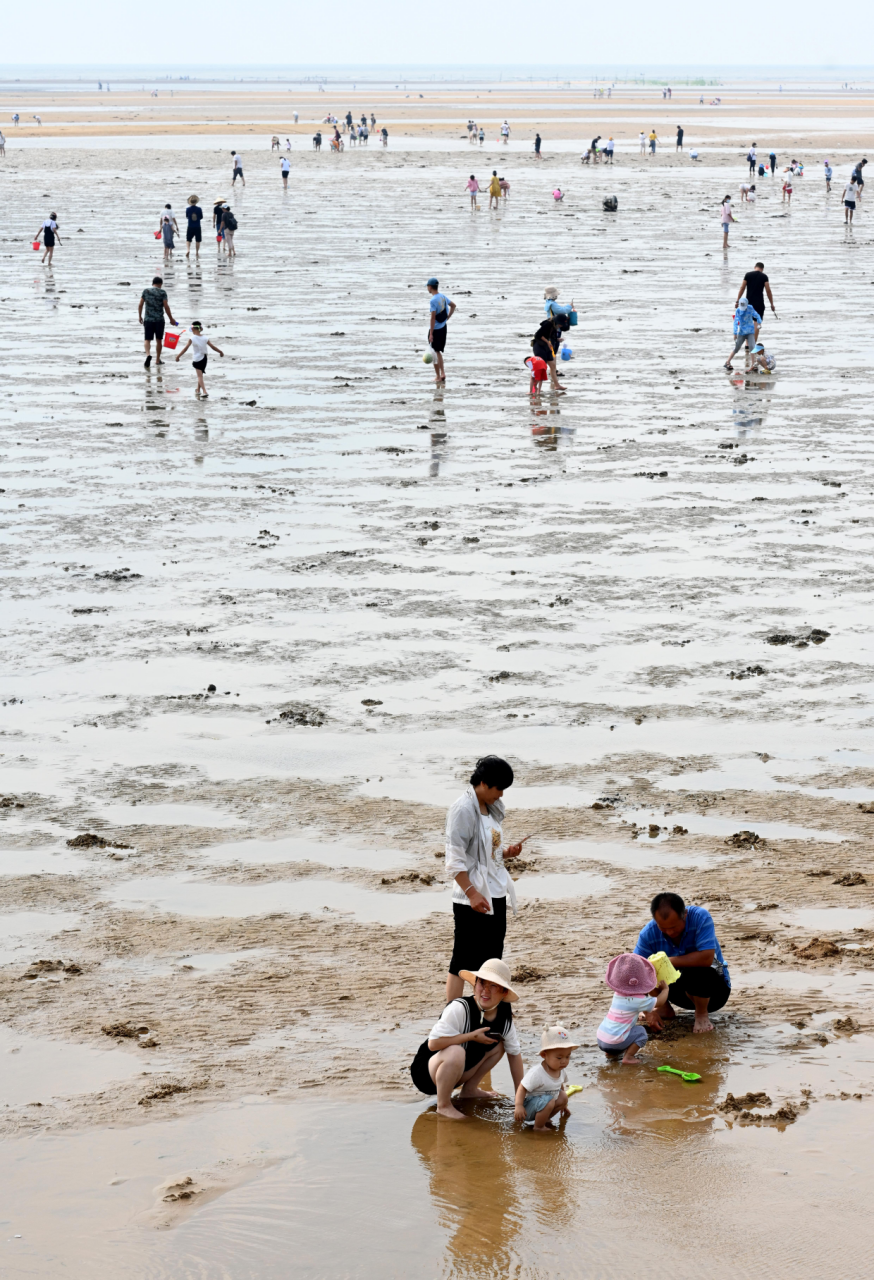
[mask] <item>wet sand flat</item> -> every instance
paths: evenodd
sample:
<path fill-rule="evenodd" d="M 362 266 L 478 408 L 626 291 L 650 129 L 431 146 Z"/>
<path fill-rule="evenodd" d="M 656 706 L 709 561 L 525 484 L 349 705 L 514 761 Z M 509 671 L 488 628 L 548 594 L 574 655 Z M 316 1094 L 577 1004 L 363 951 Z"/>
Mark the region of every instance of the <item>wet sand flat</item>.
<path fill-rule="evenodd" d="M 738 1203 L 753 1223 L 740 1275 L 757 1270 L 773 1206 L 789 1277 L 821 1167 L 842 1179 L 871 1109 L 872 951 L 870 537 L 874 528 L 864 258 L 870 239 L 864 207 L 851 234 L 812 163 L 788 212 L 770 178 L 722 254 L 717 202 L 746 176 L 743 164 L 636 157 L 584 171 L 575 154 L 500 156 L 512 193 L 497 212 L 470 213 L 463 183 L 497 164 L 488 153 L 295 152 L 287 196 L 264 140 L 245 149 L 247 189 L 230 191 L 228 155 L 211 149 L 11 148 L 4 163 L 1 514 L 4 613 L 0 726 L 0 969 L 6 1029 L 36 1057 L 46 1040 L 104 1057 L 81 1057 L 76 1090 L 56 1087 L 54 1049 L 33 1098 L 0 1094 L 5 1178 L 45 1186 L 44 1142 L 75 1169 L 86 1151 L 166 1124 L 175 1178 L 207 1174 L 216 1203 L 165 1199 L 156 1147 L 119 1219 L 57 1187 L 57 1204 L 93 1227 L 95 1275 L 112 1274 L 111 1234 L 159 1204 L 171 1236 L 141 1227 L 151 1275 L 172 1274 L 172 1240 L 209 1276 L 223 1274 L 214 1216 L 228 1203 L 228 1275 L 282 1275 L 282 1250 L 295 1243 L 315 1276 L 314 1236 L 284 1234 L 282 1205 L 308 1212 L 343 1146 L 368 1179 L 403 1148 L 411 1216 L 442 1275 L 500 1275 L 473 1240 L 461 1185 L 471 1139 L 447 1138 L 409 1082 L 407 1064 L 439 1012 L 452 927 L 441 844 L 445 809 L 484 750 L 506 755 L 518 772 L 505 832 L 528 843 L 505 954 L 524 991 L 517 1012 L 527 1062 L 544 1025 L 559 1019 L 581 1037 L 576 1105 L 558 1156 L 540 1157 L 499 1106 L 475 1121 L 506 1166 L 496 1197 L 518 1275 L 541 1275 L 575 1241 L 600 1175 L 647 1186 L 667 1149 L 671 1185 L 720 1169 L 696 1221 Z M 711 909 L 737 989 L 705 1043 L 682 1026 L 652 1043 L 634 1081 L 605 1068 L 594 1046 L 607 959 L 633 945 L 653 893 L 666 887 Z M 199 265 L 180 248 L 164 276 L 176 319 L 201 319 L 225 357 L 209 353 L 209 401 L 196 402 L 189 359 L 144 371 L 135 302 L 162 260 L 152 232 L 168 199 L 179 216 L 189 194 L 232 199 L 239 226 L 232 266 L 205 234 Z M 762 334 L 779 359 L 773 379 L 725 375 L 733 303 L 744 272 L 762 257 L 778 303 Z M 530 405 L 523 362 L 550 283 L 579 308 L 561 397 Z M 424 364 L 427 277 L 435 272 L 455 302 L 443 390 Z M 844 1254 L 805 1253 L 808 1275 L 851 1272 L 859 1242 L 829 1198 Z M 540 1231 L 556 1174 L 568 1162 L 566 1233 L 551 1255 Z M 214 1118 L 244 1104 L 275 1112 L 267 1139 L 235 1135 Z M 29 244 L 48 209 L 57 209 L 63 240 L 48 271 Z M 378 1250 L 353 1266 L 339 1241 L 330 1274 L 405 1274 Z M 664 1089 L 663 1060 L 706 1075 L 699 1103 Z M 764 1089 L 772 1102 L 749 1121 L 719 1110 L 728 1096 Z M 605 1251 L 584 1275 L 617 1275 L 642 1259 L 633 1240 L 619 1264 Z M 48 1253 L 29 1243 L 11 1274 L 45 1275 Z M 37 1225 L 17 1200 L 6 1231 L 25 1240 Z M 711 1271 L 731 1266 L 737 1244 L 720 1232 Z M 122 1142 L 106 1177 L 127 1177 Z M 791 1105 L 793 1120 L 760 1119 Z"/>

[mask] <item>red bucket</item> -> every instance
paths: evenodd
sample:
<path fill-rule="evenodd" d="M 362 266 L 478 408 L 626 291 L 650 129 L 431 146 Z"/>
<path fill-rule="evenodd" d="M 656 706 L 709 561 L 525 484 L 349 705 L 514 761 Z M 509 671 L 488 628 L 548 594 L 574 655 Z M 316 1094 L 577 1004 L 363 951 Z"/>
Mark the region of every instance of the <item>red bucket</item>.
<path fill-rule="evenodd" d="M 33 241 L 32 244 L 32 248 L 36 251 L 40 249 L 41 245 L 39 241 Z"/>
<path fill-rule="evenodd" d="M 155 238 L 157 239 L 161 239 L 162 235 L 162 231 L 158 230 L 153 233 Z"/>
<path fill-rule="evenodd" d="M 176 348 L 183 331 L 167 331 L 164 336 L 163 343 L 164 348 L 172 350 Z"/>

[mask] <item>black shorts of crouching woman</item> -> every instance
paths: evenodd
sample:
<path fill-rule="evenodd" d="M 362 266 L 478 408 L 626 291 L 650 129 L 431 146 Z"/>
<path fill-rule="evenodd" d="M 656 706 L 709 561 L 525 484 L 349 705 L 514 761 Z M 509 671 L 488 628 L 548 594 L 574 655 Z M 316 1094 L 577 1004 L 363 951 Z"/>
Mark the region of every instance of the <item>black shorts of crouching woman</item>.
<path fill-rule="evenodd" d="M 447 325 L 440 328 L 435 328 L 431 337 L 430 344 L 433 351 L 441 353 L 445 350 L 447 333 Z"/>
<path fill-rule="evenodd" d="M 502 959 L 506 928 L 506 898 L 492 898 L 494 914 L 490 915 L 476 911 L 472 907 L 453 902 L 454 930 L 454 944 L 449 966 L 449 973 L 457 977 L 462 969 L 476 972 L 488 959 Z"/>

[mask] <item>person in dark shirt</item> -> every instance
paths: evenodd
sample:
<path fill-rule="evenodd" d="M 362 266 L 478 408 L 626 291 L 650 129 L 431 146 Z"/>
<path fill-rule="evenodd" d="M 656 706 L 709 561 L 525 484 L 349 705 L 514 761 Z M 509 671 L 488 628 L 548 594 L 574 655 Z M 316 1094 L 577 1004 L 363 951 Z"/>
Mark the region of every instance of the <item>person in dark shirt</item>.
<path fill-rule="evenodd" d="M 144 367 L 148 368 L 151 363 L 151 340 L 156 342 L 156 364 L 162 364 L 161 355 L 164 332 L 164 314 L 172 325 L 177 325 L 170 310 L 167 293 L 163 288 L 163 277 L 157 276 L 152 279 L 152 286 L 143 290 L 138 304 L 138 316 L 140 323 L 144 325 L 144 342 L 145 356 Z"/>
<path fill-rule="evenodd" d="M 775 173 L 777 159 L 776 154 L 772 151 L 769 156 L 769 160 L 770 170 L 773 177 Z"/>
<path fill-rule="evenodd" d="M 561 387 L 558 381 L 555 357 L 560 341 L 560 335 L 555 325 L 551 319 L 546 319 L 540 326 L 536 332 L 532 341 L 532 351 L 534 356 L 545 361 L 549 369 L 550 381 L 553 391 L 564 395 L 565 389 Z"/>
<path fill-rule="evenodd" d="M 187 244 L 186 257 L 190 256 L 191 241 L 196 243 L 196 258 L 199 258 L 200 247 L 202 240 L 201 224 L 203 216 L 203 212 L 198 203 L 198 198 L 195 194 L 189 197 L 186 209 L 187 226 L 186 237 Z"/>
<path fill-rule="evenodd" d="M 541 148 L 541 138 L 538 132 L 535 137 L 534 148 L 535 154 L 538 159 L 542 159 Z"/>
<path fill-rule="evenodd" d="M 679 151 L 683 150 L 684 129 L 680 126 L 678 126 L 677 131 L 676 150 Z"/>
<path fill-rule="evenodd" d="M 862 190 L 864 183 L 863 170 L 867 163 L 867 159 L 863 158 L 855 167 L 852 174 L 851 181 L 855 182 L 859 188 L 859 196 L 861 199 Z"/>
<path fill-rule="evenodd" d="M 764 319 L 764 303 L 766 294 L 772 311 L 776 315 L 775 305 L 768 277 L 764 271 L 764 264 L 760 262 L 755 264 L 755 269 L 745 274 L 736 299 L 736 305 L 745 292 L 749 303 L 760 316 Z"/>

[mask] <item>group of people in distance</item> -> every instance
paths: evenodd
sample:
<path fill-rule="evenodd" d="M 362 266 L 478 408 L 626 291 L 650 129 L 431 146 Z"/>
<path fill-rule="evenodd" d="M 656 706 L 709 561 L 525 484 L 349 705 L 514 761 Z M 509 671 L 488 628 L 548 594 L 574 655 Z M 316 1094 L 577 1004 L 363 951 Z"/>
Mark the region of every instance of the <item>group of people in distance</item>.
<path fill-rule="evenodd" d="M 445 1008 L 410 1064 L 411 1081 L 421 1093 L 436 1098 L 436 1114 L 452 1120 L 466 1119 L 452 1099 L 456 1087 L 461 1099 L 493 1099 L 498 1095 L 481 1087 L 485 1077 L 506 1054 L 514 1088 L 514 1118 L 539 1130 L 550 1128 L 552 1119 L 569 1115 L 568 1098 L 581 1087 L 569 1084 L 567 1073 L 573 1051 L 581 1047 L 560 1024 L 542 1032 L 538 1063 L 526 1072 L 513 1007 L 521 997 L 508 965 L 503 961 L 508 902 L 515 915 L 517 895 L 505 862 L 519 856 L 527 837 L 505 846 L 502 827 L 506 812 L 502 798 L 514 779 L 512 767 L 500 757 L 488 756 L 478 761 L 467 787 L 449 809 L 446 821 L 445 848 L 446 870 L 453 881 L 452 902 L 454 937 L 445 990 Z M 607 1059 L 635 1066 L 648 1039 L 646 1025 L 661 1031 L 665 1021 L 677 1017 L 676 1008 L 694 1012 L 694 1033 L 713 1032 L 709 1014 L 723 1007 L 731 996 L 731 982 L 711 917 L 704 908 L 687 904 L 674 892 L 660 892 L 651 900 L 649 922 L 639 932 L 634 949 L 610 959 L 604 979 L 612 994 L 611 1005 L 591 1038 Z"/>

